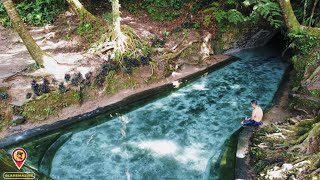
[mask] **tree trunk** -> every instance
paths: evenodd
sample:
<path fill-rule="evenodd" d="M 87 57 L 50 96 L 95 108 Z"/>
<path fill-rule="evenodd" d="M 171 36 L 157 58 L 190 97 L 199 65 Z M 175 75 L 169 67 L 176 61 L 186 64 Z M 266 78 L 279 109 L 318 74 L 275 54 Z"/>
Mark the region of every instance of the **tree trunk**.
<path fill-rule="evenodd" d="M 121 22 L 120 11 L 120 7 L 119 0 L 112 0 L 112 7 L 113 21 L 114 31 L 118 34 L 120 31 L 121 33 L 120 20 Z"/>
<path fill-rule="evenodd" d="M 305 0 L 304 5 L 303 18 L 302 24 L 305 25 L 306 16 L 306 12 L 307 8 L 308 0 Z"/>
<path fill-rule="evenodd" d="M 320 73 L 320 66 L 318 66 L 314 71 L 303 83 L 304 86 L 308 86 L 313 80 L 314 79 L 318 77 Z"/>
<path fill-rule="evenodd" d="M 79 0 L 67 0 L 67 1 L 71 8 L 76 14 L 80 19 L 84 19 L 89 21 L 93 21 L 96 20 L 96 17 L 89 12 L 81 3 Z"/>
<path fill-rule="evenodd" d="M 299 30 L 300 28 L 300 24 L 297 19 L 295 15 L 291 5 L 290 0 L 277 0 L 280 5 L 281 8 L 283 13 L 283 17 L 286 25 L 289 30 Z"/>
<path fill-rule="evenodd" d="M 17 32 L 23 41 L 27 49 L 31 56 L 36 62 L 38 65 L 42 66 L 43 64 L 43 59 L 45 55 L 46 57 L 46 53 L 38 46 L 33 38 L 26 28 L 26 27 L 21 19 L 15 8 L 14 4 L 12 0 L 2 0 L 2 2 L 12 23 L 14 28 Z"/>
<path fill-rule="evenodd" d="M 295 31 L 302 30 L 308 33 L 316 36 L 320 36 L 320 28 L 310 27 L 300 25 L 295 15 L 291 5 L 290 0 L 277 0 L 282 10 L 284 20 L 287 27 L 289 31 Z"/>
<path fill-rule="evenodd" d="M 113 30 L 115 34 L 116 42 L 116 50 L 122 52 L 126 50 L 126 41 L 127 37 L 121 32 L 121 22 L 120 11 L 120 7 L 119 0 L 112 0 L 112 5 L 113 23 Z"/>
<path fill-rule="evenodd" d="M 309 24 L 309 26 L 310 28 L 312 24 L 312 20 L 314 15 L 315 9 L 319 0 L 315 0 L 314 3 L 311 13 Z"/>

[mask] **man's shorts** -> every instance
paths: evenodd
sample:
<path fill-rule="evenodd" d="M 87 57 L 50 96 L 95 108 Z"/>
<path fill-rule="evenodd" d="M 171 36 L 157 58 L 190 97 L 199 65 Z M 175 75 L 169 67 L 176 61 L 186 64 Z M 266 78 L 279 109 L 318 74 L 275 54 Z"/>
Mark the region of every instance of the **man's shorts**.
<path fill-rule="evenodd" d="M 257 122 L 254 120 L 250 120 L 252 119 L 248 120 L 245 120 L 243 121 L 243 125 L 248 126 L 258 126 L 262 125 L 262 122 Z"/>

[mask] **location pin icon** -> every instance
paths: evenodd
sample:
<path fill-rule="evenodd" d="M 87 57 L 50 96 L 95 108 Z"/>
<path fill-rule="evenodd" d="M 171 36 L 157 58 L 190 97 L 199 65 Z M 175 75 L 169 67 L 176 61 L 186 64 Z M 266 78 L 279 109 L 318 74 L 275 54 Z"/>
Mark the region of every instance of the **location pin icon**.
<path fill-rule="evenodd" d="M 20 148 L 16 148 L 12 153 L 12 158 L 15 164 L 19 170 L 20 170 L 24 163 L 27 157 L 27 153 L 24 149 Z"/>

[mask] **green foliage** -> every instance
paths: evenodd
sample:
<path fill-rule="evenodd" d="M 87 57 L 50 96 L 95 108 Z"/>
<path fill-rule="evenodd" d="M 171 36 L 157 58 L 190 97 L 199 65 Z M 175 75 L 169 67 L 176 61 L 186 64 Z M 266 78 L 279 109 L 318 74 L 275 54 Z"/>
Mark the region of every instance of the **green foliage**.
<path fill-rule="evenodd" d="M 157 36 L 156 36 L 151 39 L 152 43 L 152 47 L 160 48 L 164 47 L 164 46 L 166 42 L 166 40 L 165 39 L 161 39 Z"/>
<path fill-rule="evenodd" d="M 288 33 L 288 37 L 290 38 L 291 42 L 289 45 L 289 47 L 297 51 L 302 54 L 308 54 L 316 47 L 320 46 L 320 41 L 319 37 L 316 36 L 305 32 L 306 31 L 300 30 L 302 31 L 292 31 Z"/>
<path fill-rule="evenodd" d="M 130 4 L 127 8 L 130 13 L 137 14 L 139 11 L 139 6 L 136 4 L 130 3 Z"/>
<path fill-rule="evenodd" d="M 106 21 L 111 22 L 113 21 L 113 14 L 111 13 L 107 13 L 102 16 L 104 17 Z"/>
<path fill-rule="evenodd" d="M 233 24 L 237 24 L 246 20 L 243 14 L 237 10 L 235 9 L 231 9 L 227 11 L 225 10 L 224 9 L 219 2 L 213 2 L 210 7 L 203 11 L 206 13 L 212 13 L 218 23 L 228 22 Z M 206 15 L 204 19 L 205 25 L 209 25 L 211 22 L 211 15 Z M 235 5 L 236 3 L 236 1 L 232 0 L 228 0 L 227 3 L 227 4 L 231 5 Z"/>
<path fill-rule="evenodd" d="M 203 22 L 205 27 L 209 27 L 210 26 L 212 22 L 211 23 L 212 15 L 206 15 L 205 17 L 204 15 L 204 19 Z"/>
<path fill-rule="evenodd" d="M 145 56 L 149 55 L 147 54 L 152 54 L 152 47 L 148 45 L 150 44 L 147 44 L 145 41 L 145 43 L 143 43 L 142 50 L 142 54 Z"/>
<path fill-rule="evenodd" d="M 291 3 L 293 7 L 294 13 L 296 16 L 299 22 L 303 25 L 309 25 L 310 21 L 312 26 L 316 26 L 316 18 L 320 16 L 320 8 L 317 8 L 320 7 L 319 1 L 317 6 L 315 9 L 313 18 L 311 19 L 310 17 L 314 3 L 314 0 L 308 0 L 306 6 L 306 14 L 305 21 L 303 24 L 304 12 L 304 6 L 305 0 L 300 0 L 302 1 L 291 1 Z"/>
<path fill-rule="evenodd" d="M 245 18 L 244 17 L 241 12 L 240 12 L 235 9 L 231 9 L 228 11 L 224 11 L 220 10 L 214 13 L 212 14 L 214 14 L 217 21 L 219 23 L 223 22 L 223 21 L 235 24 L 237 24 L 244 21 Z"/>
<path fill-rule="evenodd" d="M 65 1 L 63 0 L 34 0 L 36 1 L 28 0 L 24 0 L 17 4 L 16 8 L 19 14 L 23 21 L 33 25 L 40 26 L 52 23 L 55 19 L 55 17 L 63 11 L 66 7 Z M 0 23 L 5 26 L 11 26 L 11 24 L 8 16 L 7 15 L 2 3 L 0 1 Z"/>
<path fill-rule="evenodd" d="M 152 19 L 162 21 L 169 20 L 173 20 L 179 16 L 180 14 L 179 10 L 183 7 L 183 4 L 187 1 L 185 0 L 144 0 L 142 4 L 143 7 L 148 13 L 151 17 Z"/>
<path fill-rule="evenodd" d="M 218 23 L 226 23 L 237 24 L 245 21 L 249 21 L 254 22 L 261 17 L 267 20 L 273 27 L 278 28 L 282 25 L 282 13 L 280 8 L 278 4 L 270 0 L 264 0 L 258 1 L 250 0 L 252 1 L 247 0 L 243 2 L 243 5 L 246 6 L 246 9 L 253 7 L 250 16 L 245 16 L 242 11 L 238 10 L 240 5 L 238 1 L 232 0 L 227 0 L 225 5 L 222 6 L 222 3 L 216 2 L 211 3 L 209 7 L 203 11 L 210 14 L 204 17 L 204 23 L 207 27 L 211 22 L 211 14 L 213 15 Z"/>
<path fill-rule="evenodd" d="M 64 93 L 54 92 L 45 95 L 36 100 L 33 100 L 26 103 L 22 108 L 22 115 L 34 122 L 37 121 L 41 120 L 51 115 L 56 113 L 60 110 L 71 105 L 75 104 L 79 104 L 81 100 L 80 97 L 81 97 L 78 91 L 75 91 L 71 90 Z"/>
<path fill-rule="evenodd" d="M 252 17 L 250 18 L 255 18 L 256 16 L 260 16 L 267 20 L 270 24 L 272 26 L 276 28 L 278 28 L 281 26 L 282 22 L 282 11 L 278 4 L 278 3 L 273 2 L 270 0 L 263 0 L 259 1 L 254 5 L 253 10 L 250 16 Z"/>
<path fill-rule="evenodd" d="M 243 14 L 235 9 L 232 9 L 228 11 L 227 14 L 227 18 L 228 22 L 235 24 L 240 23 L 238 22 L 243 22 L 245 19 L 246 18 L 242 15 Z"/>
<path fill-rule="evenodd" d="M 86 21 L 81 21 L 78 26 L 76 30 L 77 34 L 81 36 L 85 34 L 93 31 L 93 27 L 91 23 Z"/>
<path fill-rule="evenodd" d="M 8 16 L 7 15 L 6 11 L 2 3 L 2 1 L 0 1 L 0 23 L 1 25 L 6 27 L 11 26 L 12 26 L 12 25 Z"/>
<path fill-rule="evenodd" d="M 201 26 L 200 22 L 195 22 L 194 24 L 194 28 L 197 29 L 199 29 Z"/>
<path fill-rule="evenodd" d="M 310 92 L 312 96 L 316 97 L 320 97 L 320 90 L 318 89 L 313 89 L 315 90 L 311 90 Z"/>

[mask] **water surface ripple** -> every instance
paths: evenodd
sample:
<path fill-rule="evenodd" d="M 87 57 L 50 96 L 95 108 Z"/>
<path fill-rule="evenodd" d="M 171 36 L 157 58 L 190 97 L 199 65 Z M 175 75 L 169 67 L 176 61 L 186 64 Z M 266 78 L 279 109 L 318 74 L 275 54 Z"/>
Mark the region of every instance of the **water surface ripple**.
<path fill-rule="evenodd" d="M 240 60 L 213 72 L 207 76 L 203 77 L 163 98 L 96 126 L 75 133 L 56 153 L 52 163 L 51 177 L 55 179 L 92 179 L 96 180 L 113 179 L 117 180 L 126 179 L 179 179 L 183 180 L 198 179 L 208 179 L 211 161 L 217 162 L 222 152 L 224 143 L 240 126 L 241 118 L 251 115 L 250 100 L 257 99 L 262 107 L 266 107 L 271 101 L 278 87 L 287 65 L 280 60 L 275 53 L 266 48 L 258 48 L 234 53 Z M 209 179 L 218 179 L 217 173 L 214 169 Z"/>

